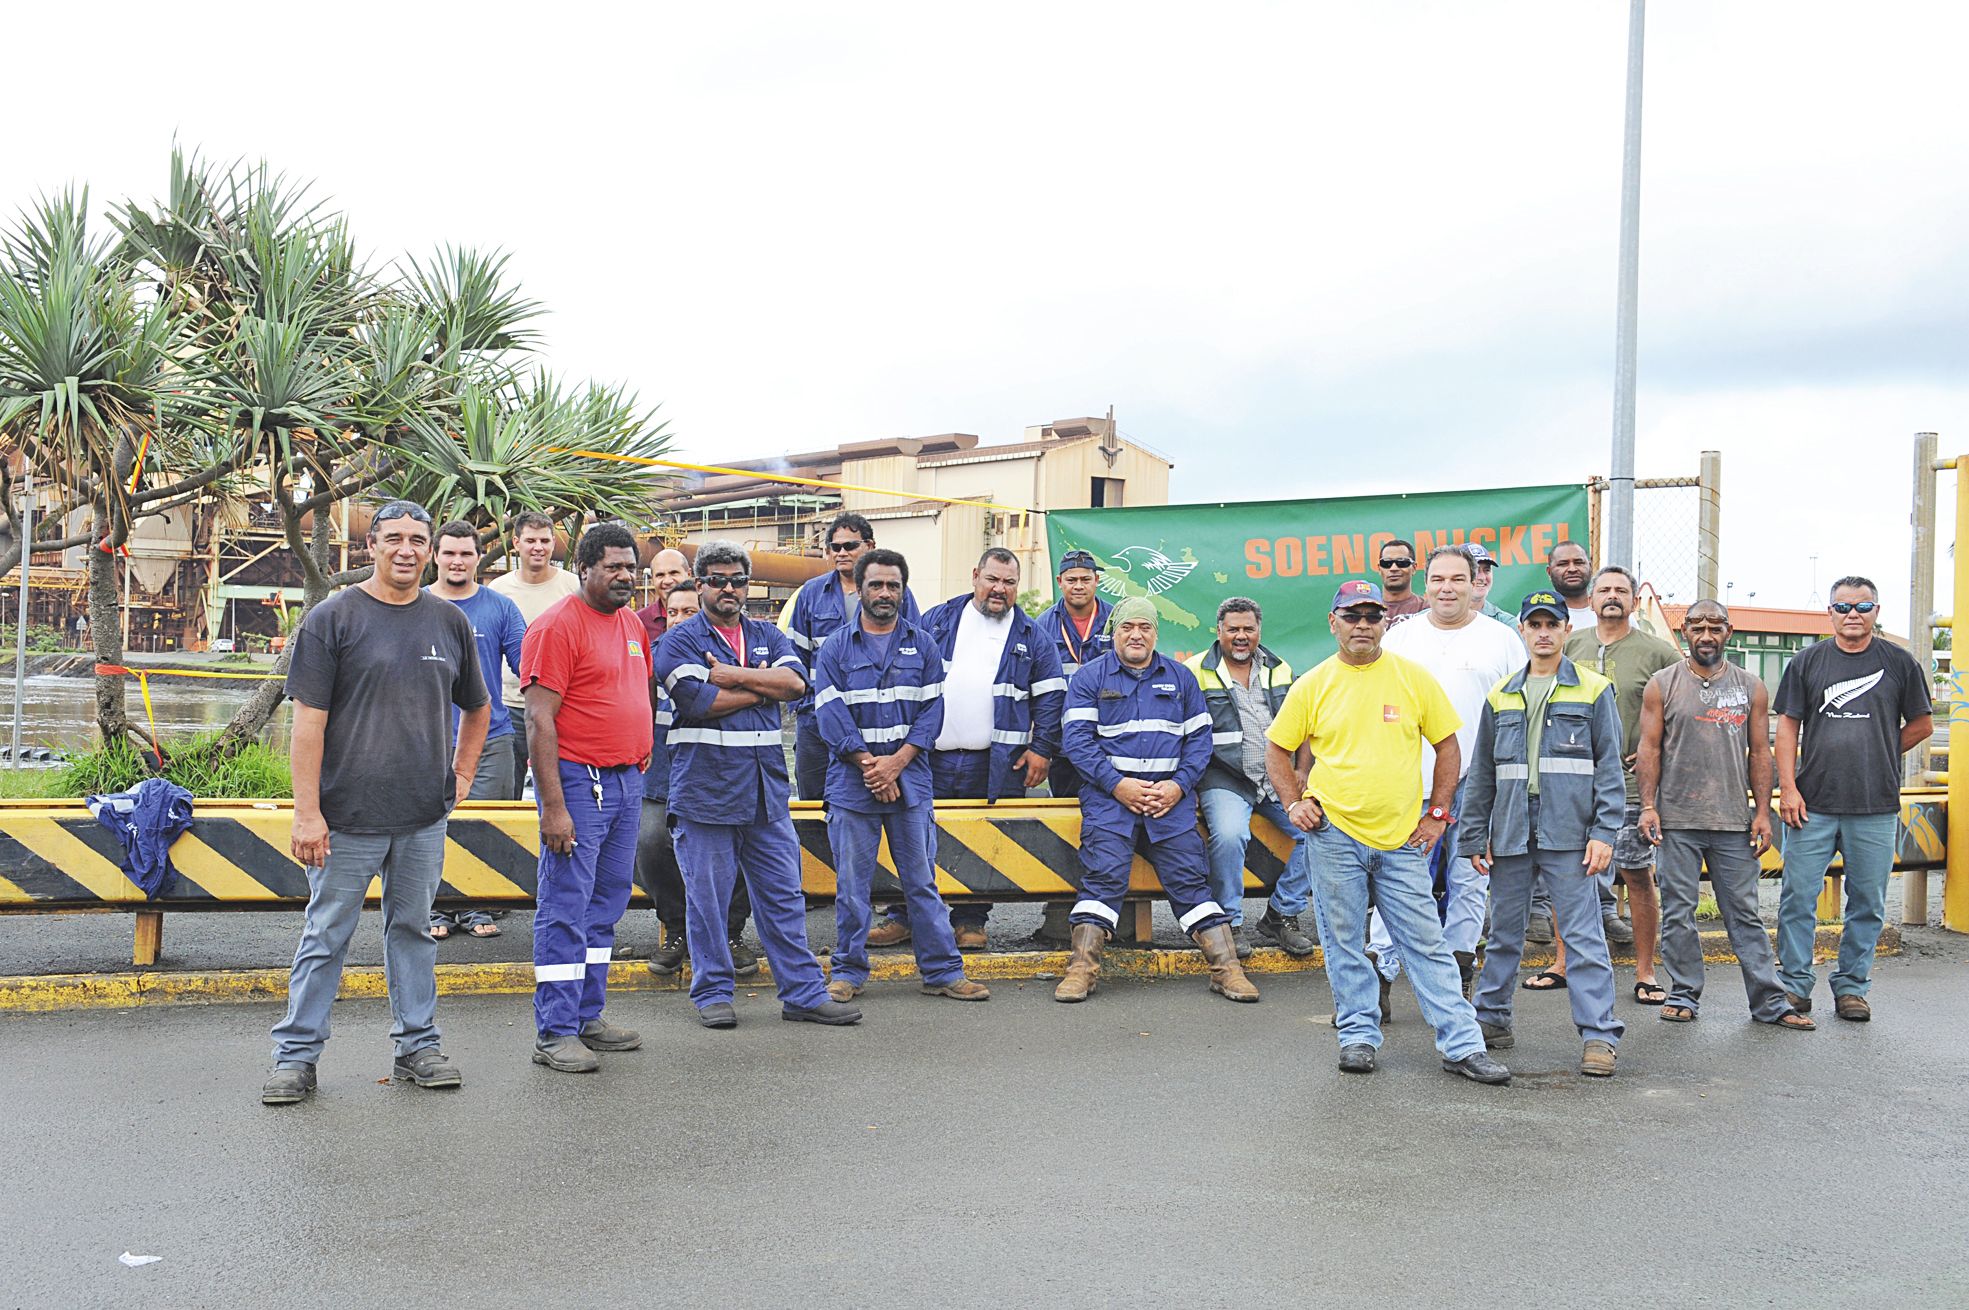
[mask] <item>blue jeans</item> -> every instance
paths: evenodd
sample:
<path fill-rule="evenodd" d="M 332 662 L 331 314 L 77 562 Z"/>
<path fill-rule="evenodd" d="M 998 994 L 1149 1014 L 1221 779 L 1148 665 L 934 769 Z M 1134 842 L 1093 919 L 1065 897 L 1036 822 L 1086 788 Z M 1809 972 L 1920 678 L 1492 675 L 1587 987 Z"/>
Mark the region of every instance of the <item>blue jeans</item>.
<path fill-rule="evenodd" d="M 1835 968 L 1830 979 L 1833 996 L 1865 996 L 1869 989 L 1872 964 L 1884 921 L 1886 893 L 1895 854 L 1898 814 L 1846 815 L 1811 812 L 1803 827 L 1784 830 L 1782 883 L 1777 938 L 1781 980 L 1788 993 L 1810 998 L 1816 982 L 1813 957 L 1817 903 L 1835 850 L 1843 855 L 1845 897 L 1844 928 Z"/>
<path fill-rule="evenodd" d="M 911 905 L 912 947 L 922 978 L 932 985 L 947 985 L 965 977 L 951 926 L 951 915 L 937 892 L 935 868 L 937 840 L 934 814 L 927 804 L 917 809 L 885 813 L 866 813 L 831 807 L 828 819 L 830 843 L 836 854 L 836 899 L 837 938 L 831 977 L 860 986 L 870 975 L 865 942 L 871 925 L 871 890 L 886 833 L 890 860 L 907 902 Z"/>
<path fill-rule="evenodd" d="M 1455 830 L 1451 826 L 1429 854 L 1432 887 L 1438 899 L 1444 937 L 1452 951 L 1475 953 L 1482 934 L 1486 895 L 1485 879 L 1477 873 L 1468 859 L 1455 856 Z M 1392 981 L 1401 973 L 1401 958 L 1379 914 L 1371 914 L 1369 948 L 1375 953 L 1382 976 Z M 1452 814 L 1462 813 L 1465 789 L 1460 781 L 1452 802 Z"/>
<path fill-rule="evenodd" d="M 1212 895 L 1230 916 L 1233 927 L 1242 925 L 1245 894 L 1245 859 L 1252 837 L 1250 825 L 1254 812 L 1266 818 L 1294 841 L 1293 852 L 1272 890 L 1269 905 L 1282 916 L 1291 917 L 1303 912 L 1310 900 L 1311 868 L 1303 834 L 1292 825 L 1283 806 L 1276 800 L 1261 801 L 1255 806 L 1231 788 L 1215 787 L 1199 791 L 1198 802 L 1206 829 Z"/>
<path fill-rule="evenodd" d="M 275 1065 L 311 1065 L 317 1063 L 330 1034 L 330 1014 L 339 987 L 348 946 L 361 914 L 365 893 L 372 878 L 381 876 L 385 967 L 396 1055 L 403 1057 L 440 1043 L 435 1018 L 436 992 L 434 970 L 438 948 L 429 931 L 429 918 L 444 859 L 446 823 L 442 819 L 421 829 L 395 834 L 331 833 L 326 867 L 306 870 L 311 890 L 303 930 L 291 968 L 287 1013 L 273 1029 Z"/>
<path fill-rule="evenodd" d="M 1458 1061 L 1484 1048 L 1473 1007 L 1462 995 L 1460 975 L 1443 935 L 1432 890 L 1427 854 L 1407 846 L 1390 851 L 1373 848 L 1344 833 L 1330 819 L 1308 836 L 1321 938 L 1334 997 L 1340 1045 L 1381 1046 L 1377 976 L 1365 953 L 1370 886 L 1377 907 L 1406 963 L 1419 1008 L 1435 1033 L 1437 1048 L 1445 1058 Z"/>

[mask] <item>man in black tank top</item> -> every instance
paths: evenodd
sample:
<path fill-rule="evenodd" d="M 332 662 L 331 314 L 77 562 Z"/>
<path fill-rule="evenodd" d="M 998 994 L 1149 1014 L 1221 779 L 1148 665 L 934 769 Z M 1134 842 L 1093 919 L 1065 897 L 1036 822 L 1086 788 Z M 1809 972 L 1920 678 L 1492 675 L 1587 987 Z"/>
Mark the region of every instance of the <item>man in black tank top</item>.
<path fill-rule="evenodd" d="M 1654 674 L 1644 689 L 1636 765 L 1642 836 L 1659 848 L 1657 873 L 1662 907 L 1660 962 L 1669 982 L 1660 1019 L 1674 1023 L 1692 1022 L 1697 1016 L 1704 980 L 1703 954 L 1695 918 L 1702 868 L 1707 864 L 1716 901 L 1738 959 L 1753 1019 L 1786 1028 L 1811 1031 L 1814 1022 L 1793 1010 L 1778 979 L 1772 946 L 1758 911 L 1759 856 L 1771 843 L 1772 758 L 1768 746 L 1768 694 L 1760 681 L 1723 657 L 1732 628 L 1726 607 L 1711 599 L 1691 605 L 1682 623 L 1690 656 Z"/>

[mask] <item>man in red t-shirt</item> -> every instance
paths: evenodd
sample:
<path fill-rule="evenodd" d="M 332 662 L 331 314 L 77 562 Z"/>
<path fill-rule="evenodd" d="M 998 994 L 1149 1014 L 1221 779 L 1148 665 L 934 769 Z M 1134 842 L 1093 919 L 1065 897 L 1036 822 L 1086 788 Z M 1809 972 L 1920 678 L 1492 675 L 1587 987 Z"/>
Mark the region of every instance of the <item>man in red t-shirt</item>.
<path fill-rule="evenodd" d="M 642 1045 L 640 1035 L 602 1020 L 607 978 L 616 927 L 630 896 L 647 761 L 653 745 L 652 656 L 642 623 L 628 607 L 639 567 L 635 539 L 619 524 L 602 523 L 584 533 L 574 555 L 581 591 L 558 602 L 529 628 L 523 641 L 520 680 L 526 701 L 530 759 L 557 762 L 557 768 L 534 768 L 541 837 L 534 932 L 536 1044 L 533 1061 L 565 1072 L 592 1072 L 600 1066 L 595 1051 L 630 1051 Z"/>

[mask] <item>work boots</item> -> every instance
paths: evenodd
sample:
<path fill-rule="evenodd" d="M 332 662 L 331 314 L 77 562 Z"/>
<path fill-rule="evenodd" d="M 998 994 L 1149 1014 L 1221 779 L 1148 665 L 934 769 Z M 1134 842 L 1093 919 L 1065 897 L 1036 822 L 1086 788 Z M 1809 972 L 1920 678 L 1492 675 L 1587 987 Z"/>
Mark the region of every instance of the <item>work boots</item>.
<path fill-rule="evenodd" d="M 1071 929 L 1071 954 L 1066 972 L 1057 985 L 1054 994 L 1055 1001 L 1071 1003 L 1084 1001 L 1096 990 L 1101 956 L 1106 937 L 1106 931 L 1096 924 L 1072 924 Z"/>
<path fill-rule="evenodd" d="M 1238 960 L 1233 932 L 1229 924 L 1221 923 L 1213 927 L 1200 930 L 1193 935 L 1207 962 L 1211 978 L 1210 989 L 1233 1001 L 1250 1003 L 1260 1001 L 1259 991 L 1246 975 Z"/>

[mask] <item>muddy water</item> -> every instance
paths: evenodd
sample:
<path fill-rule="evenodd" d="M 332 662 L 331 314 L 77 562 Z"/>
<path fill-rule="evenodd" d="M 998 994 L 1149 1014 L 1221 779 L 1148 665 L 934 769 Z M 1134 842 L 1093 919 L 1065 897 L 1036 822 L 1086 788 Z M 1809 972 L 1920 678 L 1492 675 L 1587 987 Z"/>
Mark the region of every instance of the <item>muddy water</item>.
<path fill-rule="evenodd" d="M 96 745 L 94 685 L 93 679 L 49 675 L 26 679 L 22 723 L 22 747 L 43 746 L 66 750 Z M 222 728 L 250 692 L 251 684 L 195 686 L 186 681 L 161 677 L 151 680 L 151 702 L 159 732 L 167 744 Z M 262 738 L 282 753 L 289 743 L 290 715 L 287 703 L 280 705 Z M 5 680 L 6 700 L 0 707 L 0 744 L 11 743 L 13 686 L 11 676 Z M 139 725 L 145 722 L 144 707 L 134 678 L 127 686 L 128 714 Z"/>

